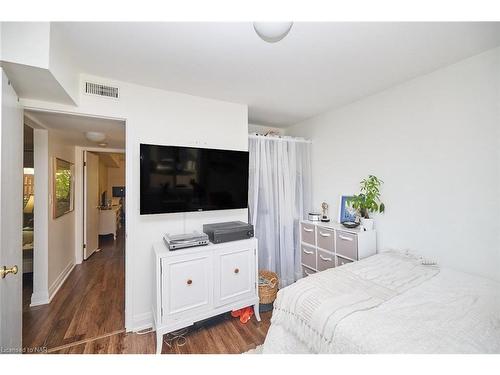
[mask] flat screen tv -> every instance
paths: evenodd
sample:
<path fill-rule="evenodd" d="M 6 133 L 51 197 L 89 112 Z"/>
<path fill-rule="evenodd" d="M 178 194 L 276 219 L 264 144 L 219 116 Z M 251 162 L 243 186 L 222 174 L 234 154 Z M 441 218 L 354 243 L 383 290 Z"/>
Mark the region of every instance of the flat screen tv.
<path fill-rule="evenodd" d="M 226 150 L 186 147 L 140 144 L 140 214 L 152 214 L 248 208 L 248 189 L 249 161 L 248 152 Z"/>

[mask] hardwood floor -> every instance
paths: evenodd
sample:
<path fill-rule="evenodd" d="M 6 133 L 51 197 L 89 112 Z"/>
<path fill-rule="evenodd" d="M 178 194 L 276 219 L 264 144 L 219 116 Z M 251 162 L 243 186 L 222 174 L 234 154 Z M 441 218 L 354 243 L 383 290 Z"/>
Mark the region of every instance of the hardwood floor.
<path fill-rule="evenodd" d="M 26 283 L 23 289 L 23 300 L 25 304 L 23 310 L 23 347 L 45 347 L 49 350 L 56 347 L 110 333 L 124 330 L 124 237 L 123 233 L 119 233 L 115 242 L 112 236 L 103 237 L 101 244 L 101 251 L 92 255 L 89 259 L 76 266 L 50 304 L 33 307 L 29 307 L 29 297 L 31 293 L 30 283 Z"/>
<path fill-rule="evenodd" d="M 198 326 L 189 327 L 185 345 L 179 346 L 174 343 L 169 347 L 164 341 L 162 354 L 236 354 L 243 353 L 263 343 L 270 325 L 271 312 L 261 313 L 262 322 L 257 322 L 254 317 L 246 324 L 242 324 L 236 319 L 227 314 L 214 318 Z M 53 352 L 59 354 L 89 354 L 93 353 L 106 354 L 116 353 L 131 354 L 155 354 L 155 334 L 118 333 L 110 336 L 75 345 L 69 346 Z"/>
<path fill-rule="evenodd" d="M 121 353 L 128 354 L 155 353 L 155 332 L 142 334 L 126 333 L 124 329 L 124 233 L 119 233 L 116 244 L 110 235 L 101 244 L 101 252 L 94 254 L 80 265 L 77 265 L 50 304 L 29 308 L 29 299 L 32 292 L 28 277 L 23 289 L 24 310 L 23 315 L 23 346 L 28 348 L 45 347 L 48 353 L 62 354 L 67 353 Z M 175 342 L 169 347 L 165 342 L 165 335 L 162 353 L 169 354 L 228 354 L 243 353 L 263 343 L 270 324 L 271 312 L 261 313 L 262 322 L 257 322 L 254 316 L 247 324 L 242 324 L 228 313 L 188 328 L 185 345 L 179 346 Z"/>

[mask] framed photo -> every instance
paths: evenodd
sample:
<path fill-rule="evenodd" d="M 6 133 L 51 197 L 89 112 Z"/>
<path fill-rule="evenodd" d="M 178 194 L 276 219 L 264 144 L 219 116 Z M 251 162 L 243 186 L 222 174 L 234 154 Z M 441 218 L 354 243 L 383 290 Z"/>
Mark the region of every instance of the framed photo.
<path fill-rule="evenodd" d="M 354 210 L 348 205 L 350 199 L 354 198 L 353 197 L 352 195 L 341 195 L 340 197 L 339 212 L 339 223 L 342 223 L 348 221 L 354 222 L 356 218 L 356 214 Z"/>
<path fill-rule="evenodd" d="M 57 218 L 74 210 L 74 170 L 73 163 L 58 158 L 54 158 L 53 181 L 53 218 Z"/>

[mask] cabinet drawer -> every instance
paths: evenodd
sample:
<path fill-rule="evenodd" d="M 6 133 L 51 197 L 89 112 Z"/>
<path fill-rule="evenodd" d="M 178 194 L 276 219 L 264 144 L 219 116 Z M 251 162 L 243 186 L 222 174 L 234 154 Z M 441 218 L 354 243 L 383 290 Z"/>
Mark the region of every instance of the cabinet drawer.
<path fill-rule="evenodd" d="M 355 260 L 358 260 L 357 243 L 357 235 L 352 233 L 347 232 L 337 231 L 336 234 L 336 253 L 344 257 Z"/>
<path fill-rule="evenodd" d="M 301 230 L 302 242 L 309 243 L 307 244 L 315 245 L 315 226 L 313 225 L 301 223 Z"/>
<path fill-rule="evenodd" d="M 162 297 L 164 313 L 169 316 L 175 315 L 180 313 L 184 316 L 188 311 L 197 312 L 208 308 L 211 303 L 210 299 L 211 267 L 210 257 L 204 256 L 199 256 L 201 257 L 188 259 L 184 258 L 177 260 L 162 260 L 162 267 L 167 276 L 162 279 Z"/>
<path fill-rule="evenodd" d="M 316 249 L 312 247 L 302 244 L 301 247 L 301 260 L 302 264 L 314 269 L 316 269 Z"/>
<path fill-rule="evenodd" d="M 335 237 L 334 232 L 333 230 L 317 226 L 317 246 L 322 249 L 334 252 L 334 241 Z"/>
<path fill-rule="evenodd" d="M 227 250 L 216 253 L 215 260 L 216 279 L 215 292 L 215 306 L 220 306 L 245 298 L 249 298 L 256 295 L 256 276 L 254 254 L 254 249 L 246 249 L 237 251 Z"/>
<path fill-rule="evenodd" d="M 302 269 L 303 277 L 306 277 L 315 273 L 317 272 L 305 266 L 302 266 Z"/>
<path fill-rule="evenodd" d="M 331 268 L 335 267 L 335 255 L 331 253 L 318 249 L 317 254 L 317 267 L 318 271 L 322 271 Z"/>
<path fill-rule="evenodd" d="M 349 259 L 344 258 L 337 256 L 337 266 L 341 266 L 349 263 L 352 263 L 353 261 Z"/>

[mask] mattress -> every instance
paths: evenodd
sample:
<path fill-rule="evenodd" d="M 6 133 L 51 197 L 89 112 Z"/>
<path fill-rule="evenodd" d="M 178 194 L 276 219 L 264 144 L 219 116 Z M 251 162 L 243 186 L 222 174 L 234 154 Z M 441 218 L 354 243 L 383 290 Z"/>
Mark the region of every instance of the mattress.
<path fill-rule="evenodd" d="M 401 257 L 384 254 L 380 254 L 362 261 L 323 272 L 315 278 L 308 277 L 280 291 L 277 309 L 289 308 L 288 314 L 279 313 L 274 317 L 263 347 L 263 353 L 500 353 L 500 283 L 495 281 L 444 268 L 435 273 L 420 277 L 426 266 L 419 264 L 418 258 L 408 257 L 408 265 L 414 265 L 415 269 L 408 267 L 404 278 L 413 282 L 407 288 L 361 308 L 355 308 L 351 299 L 339 298 L 332 302 L 332 297 L 326 297 L 321 302 L 322 310 L 318 307 L 305 315 L 303 305 L 315 300 L 310 298 L 301 300 L 300 296 L 308 293 L 323 296 L 329 296 L 323 288 L 329 288 L 328 279 L 338 282 L 352 273 L 362 276 L 358 282 L 364 289 L 367 277 L 371 284 L 380 285 L 385 283 L 390 287 L 394 282 L 393 274 L 397 274 L 399 269 L 389 270 L 391 262 L 401 268 Z M 381 264 L 381 273 L 366 272 L 367 265 Z M 349 311 L 335 318 L 339 311 Z M 320 336 L 321 340 L 312 335 L 311 331 Z M 413 283 L 419 276 L 421 280 Z M 324 344 L 318 346 L 318 340 Z"/>

